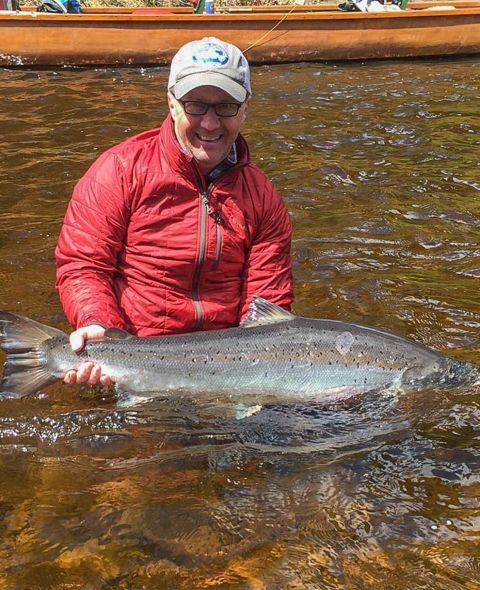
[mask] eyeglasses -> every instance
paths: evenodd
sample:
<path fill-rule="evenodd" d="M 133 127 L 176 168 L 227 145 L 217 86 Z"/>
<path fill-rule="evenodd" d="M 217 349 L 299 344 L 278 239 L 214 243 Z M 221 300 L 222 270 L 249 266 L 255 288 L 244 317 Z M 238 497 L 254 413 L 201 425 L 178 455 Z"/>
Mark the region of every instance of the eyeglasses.
<path fill-rule="evenodd" d="M 218 117 L 233 117 L 237 115 L 239 110 L 243 103 L 208 103 L 197 101 L 178 101 L 181 103 L 185 113 L 195 116 L 201 116 L 206 114 L 211 107 Z"/>

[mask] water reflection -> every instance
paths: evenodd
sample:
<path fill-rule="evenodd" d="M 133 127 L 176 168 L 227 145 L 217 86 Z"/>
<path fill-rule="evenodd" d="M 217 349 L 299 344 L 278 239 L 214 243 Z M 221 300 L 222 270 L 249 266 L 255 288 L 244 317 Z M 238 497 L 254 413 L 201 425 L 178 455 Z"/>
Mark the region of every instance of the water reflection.
<path fill-rule="evenodd" d="M 55 386 L 29 399 L 3 401 L 0 410 L 0 588 L 148 589 L 201 588 L 263 589 L 398 588 L 476 588 L 480 574 L 478 505 L 480 396 L 477 389 L 398 396 L 372 394 L 335 405 L 270 405 L 242 420 L 235 420 L 235 405 L 224 400 L 159 399 L 132 408 L 118 408 L 112 393 Z M 256 68 L 253 74 L 254 102 L 246 132 L 256 159 L 284 193 L 295 222 L 296 311 L 305 315 L 339 318 L 389 329 L 462 359 L 480 362 L 478 288 L 480 256 L 478 61 L 473 59 L 357 64 L 306 64 Z M 166 69 L 0 71 L 2 148 L 0 207 L 0 306 L 67 328 L 53 287 L 53 249 L 73 183 L 101 151 L 135 132 L 158 125 L 165 113 Z"/>

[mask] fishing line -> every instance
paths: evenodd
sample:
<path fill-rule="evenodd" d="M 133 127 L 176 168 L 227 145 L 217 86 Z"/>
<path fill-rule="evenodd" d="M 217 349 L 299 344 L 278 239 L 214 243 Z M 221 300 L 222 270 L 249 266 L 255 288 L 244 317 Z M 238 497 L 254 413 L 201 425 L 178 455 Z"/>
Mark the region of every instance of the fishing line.
<path fill-rule="evenodd" d="M 291 9 L 268 31 L 251 44 L 245 49 L 243 51 L 244 55 L 246 53 L 252 48 L 260 44 L 261 41 L 278 27 L 281 23 L 285 21 L 296 8 L 298 6 L 294 5 L 293 5 Z"/>

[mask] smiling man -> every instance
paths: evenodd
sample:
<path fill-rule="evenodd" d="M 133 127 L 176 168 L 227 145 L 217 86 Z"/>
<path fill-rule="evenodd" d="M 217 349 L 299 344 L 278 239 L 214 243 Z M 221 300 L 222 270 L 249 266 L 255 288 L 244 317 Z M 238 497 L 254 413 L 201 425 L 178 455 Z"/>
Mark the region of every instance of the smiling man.
<path fill-rule="evenodd" d="M 68 207 L 56 250 L 57 266 L 57 287 L 67 318 L 75 329 L 71 336 L 72 349 L 80 351 L 88 339 L 102 339 L 107 328 L 121 328 L 135 335 L 144 336 L 226 328 L 237 325 L 245 315 L 252 297 L 256 294 L 289 309 L 293 299 L 290 247 L 291 243 L 291 225 L 289 215 L 281 197 L 267 177 L 251 162 L 248 146 L 239 132 L 247 113 L 252 94 L 248 61 L 237 47 L 212 37 L 188 43 L 173 57 L 168 84 L 169 113 L 161 127 L 137 135 L 105 152 L 91 167 L 77 184 Z M 65 382 L 110 383 L 108 368 L 84 362 L 66 374 Z"/>
<path fill-rule="evenodd" d="M 232 45 L 218 42 L 213 38 L 187 44 L 177 53 L 172 62 L 168 85 L 169 90 L 168 98 L 171 115 L 175 122 L 175 131 L 177 138 L 184 150 L 194 158 L 203 174 L 207 174 L 227 157 L 233 148 L 232 158 L 235 162 L 235 143 L 242 123 L 245 119 L 251 94 L 250 80 L 248 63 L 242 53 Z"/>

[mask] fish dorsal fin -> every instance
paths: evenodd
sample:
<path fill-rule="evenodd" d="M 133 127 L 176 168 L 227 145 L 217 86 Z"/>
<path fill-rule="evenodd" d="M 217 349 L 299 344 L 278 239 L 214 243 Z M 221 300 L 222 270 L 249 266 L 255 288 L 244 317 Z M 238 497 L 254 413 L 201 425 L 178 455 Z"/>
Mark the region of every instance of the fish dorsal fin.
<path fill-rule="evenodd" d="M 244 328 L 249 328 L 262 325 L 273 324 L 293 320 L 295 316 L 281 307 L 260 297 L 255 296 L 251 301 L 247 315 L 241 322 L 240 326 Z"/>
<path fill-rule="evenodd" d="M 122 329 L 118 328 L 110 328 L 105 331 L 104 338 L 107 340 L 127 340 L 135 337 L 128 332 Z"/>

